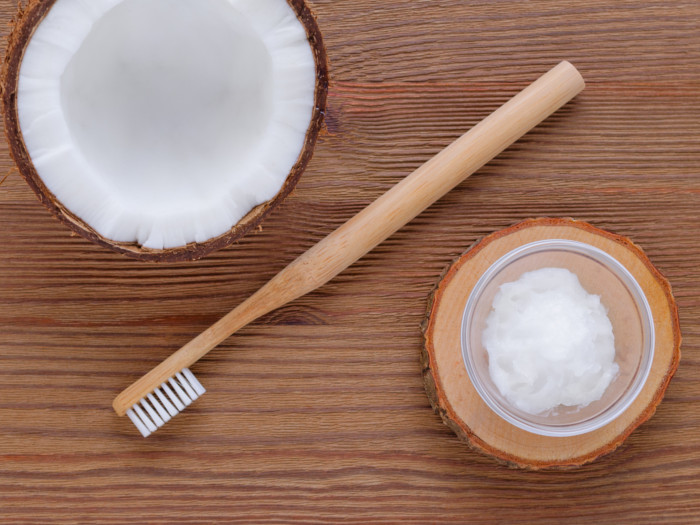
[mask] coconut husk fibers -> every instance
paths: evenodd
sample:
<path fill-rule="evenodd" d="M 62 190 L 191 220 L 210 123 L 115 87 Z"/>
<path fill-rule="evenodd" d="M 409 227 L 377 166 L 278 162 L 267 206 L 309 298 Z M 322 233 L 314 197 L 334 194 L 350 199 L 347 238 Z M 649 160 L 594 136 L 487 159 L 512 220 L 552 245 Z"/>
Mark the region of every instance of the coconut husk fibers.
<path fill-rule="evenodd" d="M 315 106 L 302 151 L 280 190 L 274 198 L 258 206 L 252 210 L 226 233 L 202 243 L 194 243 L 172 249 L 156 250 L 144 248 L 136 243 L 119 243 L 106 238 L 91 228 L 88 224 L 65 208 L 43 183 L 30 158 L 22 137 L 17 110 L 17 88 L 22 57 L 34 31 L 57 0 L 30 0 L 25 7 L 19 7 L 8 42 L 4 65 L 0 80 L 5 130 L 11 154 L 20 172 L 39 199 L 56 217 L 76 233 L 95 243 L 127 256 L 145 261 L 172 262 L 198 259 L 214 251 L 232 244 L 254 228 L 292 192 L 312 157 L 315 144 L 323 126 L 329 80 L 329 70 L 328 59 L 321 32 L 314 14 L 304 0 L 287 0 L 305 29 L 314 54 L 316 69 Z"/>
<path fill-rule="evenodd" d="M 527 220 L 486 237 L 478 242 L 448 267 L 429 297 L 426 318 L 423 324 L 424 342 L 421 357 L 424 385 L 433 409 L 465 444 L 509 466 L 536 470 L 550 468 L 560 469 L 578 467 L 608 454 L 620 446 L 631 433 L 654 414 L 680 361 L 681 334 L 677 308 L 669 283 L 652 264 L 640 248 L 627 238 L 598 229 L 587 223 L 566 219 L 543 218 Z M 627 267 L 643 289 L 652 310 L 656 335 L 655 352 L 651 371 L 642 391 L 628 410 L 608 425 L 582 436 L 564 437 L 538 436 L 517 428 L 503 420 L 488 408 L 470 382 L 462 360 L 459 338 L 462 313 L 467 296 L 483 271 L 498 258 L 520 245 L 548 238 L 562 238 L 586 242 L 606 251 Z"/>

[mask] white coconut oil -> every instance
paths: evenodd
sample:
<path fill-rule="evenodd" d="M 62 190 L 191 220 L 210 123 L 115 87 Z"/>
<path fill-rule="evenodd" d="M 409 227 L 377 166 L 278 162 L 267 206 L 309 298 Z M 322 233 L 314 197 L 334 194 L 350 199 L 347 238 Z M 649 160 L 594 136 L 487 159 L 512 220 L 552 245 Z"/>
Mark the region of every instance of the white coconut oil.
<path fill-rule="evenodd" d="M 518 409 L 530 414 L 541 414 L 561 405 L 582 407 L 600 399 L 620 370 L 615 361 L 614 333 L 607 312 L 598 295 L 590 294 L 585 290 L 574 273 L 562 268 L 543 268 L 522 274 L 516 281 L 503 284 L 495 295 L 482 340 L 489 357 L 489 371 L 491 378 L 503 396 Z"/>

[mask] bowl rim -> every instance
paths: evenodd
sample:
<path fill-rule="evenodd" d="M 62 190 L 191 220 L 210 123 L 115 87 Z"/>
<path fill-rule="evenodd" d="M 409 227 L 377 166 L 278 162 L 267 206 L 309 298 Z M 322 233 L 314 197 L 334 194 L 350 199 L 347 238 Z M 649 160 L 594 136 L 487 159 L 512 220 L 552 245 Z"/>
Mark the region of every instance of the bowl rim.
<path fill-rule="evenodd" d="M 655 347 L 655 333 L 654 318 L 646 294 L 630 271 L 614 257 L 605 251 L 587 243 L 561 238 L 551 238 L 527 243 L 512 250 L 501 256 L 484 271 L 470 292 L 462 314 L 460 340 L 462 357 L 470 381 L 478 394 L 488 407 L 504 420 L 525 431 L 535 434 L 554 437 L 565 437 L 585 434 L 606 426 L 626 411 L 637 398 L 645 385 L 652 367 Z M 510 263 L 522 256 L 553 249 L 567 251 L 590 257 L 610 268 L 623 282 L 633 297 L 643 317 L 642 322 L 648 330 L 648 337 L 645 345 L 639 372 L 634 377 L 631 389 L 599 414 L 584 421 L 562 425 L 549 425 L 531 422 L 511 413 L 483 388 L 470 352 L 469 333 L 469 322 L 479 298 L 490 280 Z"/>

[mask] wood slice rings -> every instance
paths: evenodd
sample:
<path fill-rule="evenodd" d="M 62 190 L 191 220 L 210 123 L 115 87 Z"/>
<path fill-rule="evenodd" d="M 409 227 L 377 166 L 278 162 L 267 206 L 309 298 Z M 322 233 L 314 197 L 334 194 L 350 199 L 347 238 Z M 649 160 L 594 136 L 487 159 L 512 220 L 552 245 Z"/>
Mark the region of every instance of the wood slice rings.
<path fill-rule="evenodd" d="M 547 219 L 528 220 L 493 234 L 478 242 L 450 266 L 431 295 L 423 328 L 425 339 L 422 360 L 425 387 L 433 407 L 447 425 L 468 445 L 509 465 L 531 469 L 574 467 L 590 462 L 614 450 L 641 424 L 652 416 L 679 364 L 681 336 L 677 308 L 668 282 L 654 267 L 641 249 L 628 239 L 596 228 L 587 223 L 566 219 Z M 651 372 L 639 396 L 622 415 L 607 425 L 591 432 L 573 437 L 553 437 L 537 435 L 518 428 L 502 419 L 485 404 L 471 383 L 463 362 L 460 339 L 462 315 L 470 292 L 483 272 L 499 258 L 519 246 L 532 242 L 553 238 L 574 240 L 592 245 L 610 254 L 626 267 L 639 283 L 646 296 L 653 314 L 656 339 Z"/>

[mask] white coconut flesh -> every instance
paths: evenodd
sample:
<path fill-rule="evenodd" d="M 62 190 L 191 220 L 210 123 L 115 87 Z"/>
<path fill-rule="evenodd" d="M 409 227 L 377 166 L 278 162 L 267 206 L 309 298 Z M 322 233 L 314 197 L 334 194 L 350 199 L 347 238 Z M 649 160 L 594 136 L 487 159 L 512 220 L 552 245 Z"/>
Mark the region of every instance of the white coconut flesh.
<path fill-rule="evenodd" d="M 116 242 L 135 242 L 149 249 L 166 249 L 209 240 L 227 232 L 255 207 L 278 194 L 303 148 L 314 105 L 315 63 L 305 30 L 286 0 L 58 0 L 37 28 L 25 52 L 20 70 L 17 99 L 19 121 L 25 145 L 39 176 L 58 201 L 101 235 Z"/>

